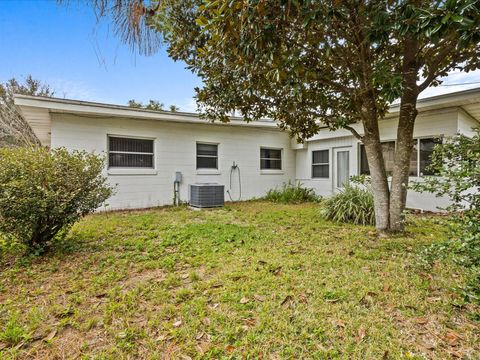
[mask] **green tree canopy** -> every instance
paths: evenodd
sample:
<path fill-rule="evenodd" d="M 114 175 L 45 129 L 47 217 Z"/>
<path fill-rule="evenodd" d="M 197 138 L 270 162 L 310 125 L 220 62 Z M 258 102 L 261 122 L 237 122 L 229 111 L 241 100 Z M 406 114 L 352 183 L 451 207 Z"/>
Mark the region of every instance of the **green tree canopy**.
<path fill-rule="evenodd" d="M 164 33 L 170 55 L 175 59 L 185 61 L 188 67 L 202 78 L 204 87 L 197 89 L 198 102 L 204 113 L 211 118 L 228 121 L 227 115 L 233 111 L 241 112 L 246 121 L 267 117 L 275 119 L 283 129 L 287 129 L 301 141 L 317 133 L 322 125 L 332 130 L 345 128 L 364 143 L 371 171 L 375 198 L 376 222 L 379 229 L 403 230 L 403 213 L 406 201 L 409 162 L 413 146 L 413 129 L 417 113 L 416 102 L 419 94 L 428 87 L 438 85 L 441 77 L 454 69 L 468 71 L 479 68 L 480 40 L 480 4 L 473 0 L 447 1 L 259 1 L 203 1 L 188 0 L 177 2 L 165 2 L 166 12 L 158 14 L 154 23 L 159 31 Z M 391 188 L 388 183 L 381 148 L 378 121 L 384 117 L 394 99 L 400 99 L 400 115 Z M 362 136 L 352 125 L 361 122 L 363 129 Z"/>
<path fill-rule="evenodd" d="M 128 101 L 128 106 L 135 108 L 139 108 L 144 109 L 158 111 L 164 111 L 164 103 L 154 100 L 149 100 L 148 104 L 144 104 L 133 99 L 132 99 Z M 180 110 L 181 109 L 177 106 L 175 105 L 171 105 L 167 108 L 172 112 L 176 112 Z"/>
<path fill-rule="evenodd" d="M 147 5 L 141 0 L 126 2 L 111 0 L 114 4 L 143 9 L 140 16 L 146 19 L 142 24 L 136 16 L 131 16 L 125 29 L 146 26 L 162 35 L 171 58 L 182 61 L 203 80 L 202 88 L 196 88 L 199 107 L 208 118 L 229 121 L 228 114 L 238 112 L 248 121 L 268 117 L 276 120 L 281 128 L 287 130 L 301 142 L 314 135 L 324 126 L 332 130 L 345 127 L 364 144 L 371 171 L 375 202 L 376 225 L 381 230 L 403 230 L 403 212 L 405 208 L 409 161 L 413 145 L 413 129 L 417 113 L 416 102 L 419 95 L 425 88 L 440 84 L 440 78 L 453 69 L 469 71 L 480 67 L 480 4 L 477 0 L 437 1 L 400 0 L 296 1 L 259 0 L 248 1 L 206 0 L 165 0 Z M 388 183 L 382 153 L 378 124 L 395 98 L 401 101 L 391 188 Z M 352 126 L 358 123 L 363 124 L 361 133 Z"/>

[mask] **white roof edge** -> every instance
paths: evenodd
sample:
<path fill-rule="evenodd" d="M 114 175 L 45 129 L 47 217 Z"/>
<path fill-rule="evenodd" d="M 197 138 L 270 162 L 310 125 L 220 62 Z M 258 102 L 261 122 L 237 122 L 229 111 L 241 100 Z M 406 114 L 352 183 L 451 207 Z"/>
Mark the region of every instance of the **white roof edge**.
<path fill-rule="evenodd" d="M 144 109 L 132 108 L 128 106 L 93 102 L 76 100 L 35 96 L 14 94 L 14 102 L 18 107 L 27 106 L 47 109 L 52 112 L 75 113 L 91 114 L 92 115 L 117 117 L 175 122 L 213 124 L 204 119 L 200 118 L 199 114 L 184 112 L 152 111 Z M 480 87 L 424 98 L 417 100 L 417 108 L 418 112 L 451 107 L 456 107 L 476 101 L 480 102 Z M 277 124 L 272 120 L 264 119 L 250 122 L 246 122 L 240 117 L 232 117 L 228 123 L 215 122 L 214 124 L 271 128 L 278 128 Z M 400 103 L 392 104 L 385 118 L 389 118 L 398 114 L 400 107 Z"/>
<path fill-rule="evenodd" d="M 104 116 L 164 121 L 190 123 L 211 124 L 213 123 L 199 117 L 199 114 L 194 113 L 180 112 L 157 111 L 151 110 L 134 108 L 127 106 L 75 100 L 55 98 L 16 94 L 14 96 L 14 104 L 20 107 L 25 106 L 47 109 L 52 112 L 57 113 L 78 113 Z M 243 118 L 231 116 L 229 123 L 216 122 L 212 124 L 223 125 L 248 126 L 270 128 L 279 128 L 274 121 L 265 119 L 249 122 L 245 122 Z"/>
<path fill-rule="evenodd" d="M 477 98 L 480 103 L 480 87 L 459 91 L 417 99 L 417 110 L 427 110 L 435 108 L 442 108 L 463 105 L 461 104 L 456 104 L 463 102 L 467 103 L 472 100 Z M 395 113 L 399 112 L 400 108 L 400 102 L 391 105 L 387 116 Z"/>

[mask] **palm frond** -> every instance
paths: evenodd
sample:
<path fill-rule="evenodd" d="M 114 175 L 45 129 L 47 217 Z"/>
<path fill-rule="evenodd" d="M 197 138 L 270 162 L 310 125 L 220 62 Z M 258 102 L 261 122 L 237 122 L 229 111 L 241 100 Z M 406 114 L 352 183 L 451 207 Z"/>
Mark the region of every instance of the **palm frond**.
<path fill-rule="evenodd" d="M 98 22 L 104 18 L 111 18 L 114 28 L 114 34 L 120 38 L 120 40 L 131 47 L 132 51 L 138 52 L 143 55 L 152 55 L 158 51 L 162 42 L 162 37 L 161 32 L 157 31 L 153 25 L 151 19 L 159 10 L 161 0 L 87 0 L 86 3 L 94 9 Z M 74 0 L 56 0 L 60 4 L 68 5 L 76 1 Z M 77 0 L 80 3 L 85 4 L 85 1 Z"/>

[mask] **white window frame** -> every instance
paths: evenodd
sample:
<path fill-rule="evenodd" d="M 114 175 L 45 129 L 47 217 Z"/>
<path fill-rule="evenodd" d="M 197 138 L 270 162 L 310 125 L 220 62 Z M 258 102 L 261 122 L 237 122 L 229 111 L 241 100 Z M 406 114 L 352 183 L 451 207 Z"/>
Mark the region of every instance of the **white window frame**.
<path fill-rule="evenodd" d="M 436 175 L 423 175 L 420 170 L 421 163 L 420 150 L 420 142 L 421 140 L 430 139 L 434 139 L 432 140 L 439 139 L 443 143 L 444 136 L 443 134 L 436 136 L 425 136 L 413 139 L 418 141 L 417 142 L 417 177 L 432 176 L 438 176 Z"/>
<path fill-rule="evenodd" d="M 278 172 L 283 170 L 283 148 L 261 146 L 260 149 L 260 170 L 263 172 Z M 280 162 L 280 168 L 262 168 L 262 160 L 279 160 Z M 262 157 L 262 150 L 275 150 L 280 151 L 280 158 L 270 158 Z"/>
<path fill-rule="evenodd" d="M 140 170 L 144 169 L 145 170 L 153 170 L 156 168 L 155 157 L 155 138 L 144 137 L 121 135 L 107 134 L 107 149 L 108 163 L 107 170 L 113 169 Z M 130 167 L 110 166 L 110 154 L 131 154 L 152 155 L 152 167 Z M 152 152 L 139 152 L 117 151 L 110 151 L 110 138 L 121 138 L 135 140 L 147 140 L 152 141 Z"/>
<path fill-rule="evenodd" d="M 426 139 L 442 139 L 443 142 L 443 135 L 434 136 L 436 135 L 429 135 L 431 136 L 426 136 L 418 137 L 414 138 L 414 145 L 416 145 L 417 171 L 417 175 L 409 175 L 410 178 L 420 178 L 425 176 L 420 172 L 420 141 Z M 358 175 L 361 175 L 361 148 L 363 144 L 363 146 L 365 145 L 360 142 L 359 141 L 358 152 L 358 172 L 357 170 Z M 395 150 L 396 152 L 397 141 L 395 140 L 382 140 L 381 143 L 392 142 L 396 143 L 395 144 Z M 434 175 L 424 175 L 427 176 L 436 176 Z"/>
<path fill-rule="evenodd" d="M 331 161 L 330 156 L 331 158 L 330 149 L 317 149 L 311 151 L 311 178 L 314 179 L 330 179 L 331 171 L 330 163 Z M 328 176 L 326 177 L 322 177 L 314 176 L 313 171 L 314 166 L 318 166 L 319 165 L 323 165 L 323 166 L 327 165 L 328 169 Z M 324 163 L 314 163 L 313 160 L 314 158 L 313 153 L 315 152 L 319 152 L 322 151 L 327 151 L 327 156 L 328 162 Z"/>
<path fill-rule="evenodd" d="M 219 143 L 206 142 L 202 141 L 197 141 L 195 147 L 196 154 L 195 161 L 196 170 L 205 170 L 209 170 L 214 171 L 219 169 Z M 216 146 L 216 155 L 198 155 L 198 145 L 212 145 Z M 202 167 L 198 167 L 198 157 L 207 158 L 216 158 L 216 167 L 214 168 L 209 167 L 207 168 Z"/>

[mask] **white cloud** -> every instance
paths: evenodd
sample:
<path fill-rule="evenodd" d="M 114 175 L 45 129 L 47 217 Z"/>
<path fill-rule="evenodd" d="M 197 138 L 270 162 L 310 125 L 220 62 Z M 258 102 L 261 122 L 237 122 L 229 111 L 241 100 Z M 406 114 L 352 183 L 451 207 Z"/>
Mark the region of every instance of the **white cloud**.
<path fill-rule="evenodd" d="M 45 79 L 46 83 L 50 84 L 55 91 L 55 96 L 61 98 L 67 98 L 88 101 L 111 103 L 118 103 L 118 102 L 93 88 L 89 84 L 82 80 L 75 80 L 55 78 Z M 480 70 L 476 70 L 468 73 L 457 71 L 452 72 L 446 77 L 442 78 L 443 82 L 441 86 L 428 88 L 420 94 L 420 98 L 424 98 L 444 94 L 480 87 Z M 197 107 L 196 100 L 192 97 L 180 99 L 179 100 L 170 102 L 180 107 L 180 111 L 189 112 L 197 112 Z"/>
<path fill-rule="evenodd" d="M 427 88 L 426 90 L 421 93 L 420 98 L 424 98 L 444 94 L 480 87 L 480 70 L 476 70 L 468 73 L 457 71 L 452 72 L 446 77 L 442 78 L 443 82 L 441 86 Z"/>
<path fill-rule="evenodd" d="M 181 112 L 191 112 L 196 113 L 197 111 L 197 105 L 196 101 L 193 97 L 191 98 L 187 98 L 175 105 L 179 106 Z"/>
<path fill-rule="evenodd" d="M 66 79 L 52 78 L 46 81 L 52 88 L 55 92 L 55 97 L 73 99 L 81 100 L 86 101 L 101 101 L 98 96 L 97 92 L 89 86 L 83 81 L 74 81 Z"/>
<path fill-rule="evenodd" d="M 451 72 L 448 76 L 441 79 L 443 82 L 441 86 L 428 88 L 420 94 L 420 98 L 424 98 L 449 93 L 456 92 L 473 88 L 480 87 L 480 70 L 476 70 L 468 73 L 457 71 Z M 197 112 L 197 107 L 196 100 L 192 97 L 172 103 L 180 107 L 180 111 L 189 112 Z M 476 84 L 470 84 L 473 82 L 479 82 Z"/>

